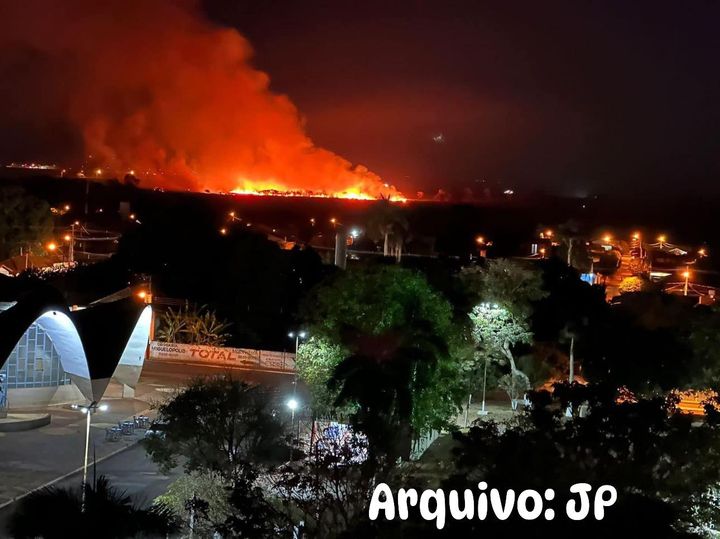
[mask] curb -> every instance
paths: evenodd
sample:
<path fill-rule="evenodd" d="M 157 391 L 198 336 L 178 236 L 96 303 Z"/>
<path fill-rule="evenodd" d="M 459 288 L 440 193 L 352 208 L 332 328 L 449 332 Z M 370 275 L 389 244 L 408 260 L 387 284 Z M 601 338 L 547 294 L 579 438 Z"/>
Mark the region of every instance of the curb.
<path fill-rule="evenodd" d="M 35 492 L 51 486 L 56 483 L 61 481 L 83 470 L 84 466 L 81 466 L 73 470 L 55 478 L 14 497 L 7 501 L 0 504 L 0 511 L 29 495 Z M 117 449 L 108 454 L 101 457 L 95 460 L 95 463 L 102 462 L 120 453 L 137 445 L 141 440 L 140 438 L 125 446 Z M 138 415 L 143 415 L 151 409 L 149 407 L 148 409 L 138 412 Z"/>
<path fill-rule="evenodd" d="M 0 510 L 1 510 L 12 504 L 37 491 L 44 489 L 77 473 L 82 471 L 84 467 L 82 466 L 65 474 L 55 478 L 41 485 L 19 495 L 1 504 L 0 505 Z M 94 462 L 98 463 L 116 455 L 134 446 L 141 441 L 137 440 L 126 446 L 120 448 L 102 457 L 99 458 Z"/>

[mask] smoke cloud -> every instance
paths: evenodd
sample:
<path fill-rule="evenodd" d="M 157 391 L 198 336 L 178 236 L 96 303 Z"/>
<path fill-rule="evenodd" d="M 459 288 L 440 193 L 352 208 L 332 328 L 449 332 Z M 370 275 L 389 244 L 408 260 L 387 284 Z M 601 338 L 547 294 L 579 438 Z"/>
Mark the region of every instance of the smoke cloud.
<path fill-rule="evenodd" d="M 314 144 L 304 131 L 302 116 L 288 97 L 271 92 L 269 76 L 251 65 L 252 49 L 247 40 L 234 29 L 216 26 L 203 16 L 194 2 L 163 0 L 21 0 L 0 4 L 0 107 L 19 124 L 52 130 L 57 126 L 69 126 L 67 137 L 77 132 L 88 161 L 122 176 L 132 170 L 143 185 L 179 189 L 230 191 L 277 189 L 377 196 L 396 193 L 374 173 Z"/>

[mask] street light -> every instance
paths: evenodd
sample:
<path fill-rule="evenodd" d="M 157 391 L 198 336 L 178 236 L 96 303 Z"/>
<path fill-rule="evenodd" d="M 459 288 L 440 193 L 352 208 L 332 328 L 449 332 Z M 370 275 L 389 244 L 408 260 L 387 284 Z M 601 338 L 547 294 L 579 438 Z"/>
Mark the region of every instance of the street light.
<path fill-rule="evenodd" d="M 84 456 L 83 473 L 82 487 L 81 510 L 84 514 L 85 510 L 85 504 L 87 484 L 87 475 L 88 459 L 90 435 L 91 415 L 97 411 L 105 411 L 108 409 L 107 405 L 94 401 L 86 406 L 75 407 L 86 414 L 86 432 Z"/>
<path fill-rule="evenodd" d="M 291 429 L 293 427 L 295 410 L 298 406 L 298 401 L 296 400 L 297 384 L 297 368 L 295 365 L 295 375 L 293 381 L 293 391 L 292 398 L 287 403 L 287 404 L 291 411 Z M 302 330 L 295 332 L 289 332 L 287 337 L 295 339 L 295 362 L 297 362 L 297 358 L 300 339 L 305 339 L 307 336 L 307 332 Z M 298 425 L 298 438 L 299 436 L 299 423 Z"/>
<path fill-rule="evenodd" d="M 49 251 L 54 252 L 57 248 L 57 244 L 54 242 L 49 242 L 46 246 Z"/>
<path fill-rule="evenodd" d="M 687 267 L 686 269 L 682 274 L 685 280 L 684 281 L 683 295 L 686 296 L 688 295 L 688 291 L 689 279 L 691 275 L 691 273 Z"/>

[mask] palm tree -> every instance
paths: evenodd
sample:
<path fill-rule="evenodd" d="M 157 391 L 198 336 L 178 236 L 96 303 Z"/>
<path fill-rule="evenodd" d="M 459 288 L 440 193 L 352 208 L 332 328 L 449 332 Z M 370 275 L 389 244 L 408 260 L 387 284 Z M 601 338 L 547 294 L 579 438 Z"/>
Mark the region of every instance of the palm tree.
<path fill-rule="evenodd" d="M 162 341 L 172 343 L 182 342 L 179 339 L 186 326 L 186 317 L 182 309 L 175 311 L 170 307 L 166 312 L 163 313 L 157 333 L 158 338 Z"/>
<path fill-rule="evenodd" d="M 409 226 L 407 221 L 399 208 L 387 199 L 383 198 L 372 206 L 369 213 L 368 228 L 368 232 L 371 238 L 383 241 L 383 252 L 384 256 L 395 256 L 399 262 L 402 254 L 402 247 L 408 233 Z"/>
<path fill-rule="evenodd" d="M 169 510 L 165 506 L 156 505 L 143 509 L 133 504 L 130 497 L 111 486 L 105 477 L 100 476 L 94 485 L 87 485 L 85 507 L 83 512 L 81 488 L 65 489 L 50 487 L 32 493 L 20 501 L 15 512 L 11 515 L 7 530 L 10 536 L 19 539 L 41 537 L 48 539 L 73 537 L 78 539 L 95 538 L 164 537 L 177 529 L 177 525 Z"/>
<path fill-rule="evenodd" d="M 448 353 L 445 342 L 435 336 L 428 322 L 417 320 L 408 327 L 393 329 L 378 335 L 368 335 L 347 327 L 343 333 L 344 346 L 352 352 L 336 369 L 330 383 L 340 389 L 335 405 L 357 404 L 357 410 L 351 417 L 352 424 L 368 438 L 369 455 L 373 458 L 386 455 L 391 463 L 399 457 L 408 459 L 413 436 L 412 420 L 414 396 L 426 386 L 441 354 Z"/>
<path fill-rule="evenodd" d="M 221 346 L 225 344 L 230 336 L 226 331 L 231 325 L 219 319 L 214 311 L 210 310 L 205 306 L 191 308 L 187 306 L 175 312 L 171 307 L 163 315 L 157 337 L 166 342 L 171 342 L 215 346 Z"/>

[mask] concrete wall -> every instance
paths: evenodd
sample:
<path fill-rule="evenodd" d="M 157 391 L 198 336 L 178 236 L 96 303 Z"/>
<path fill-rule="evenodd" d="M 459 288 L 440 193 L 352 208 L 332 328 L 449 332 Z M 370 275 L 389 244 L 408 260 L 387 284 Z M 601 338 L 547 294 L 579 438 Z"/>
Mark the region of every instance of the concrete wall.
<path fill-rule="evenodd" d="M 86 399 L 74 384 L 70 384 L 56 387 L 30 388 L 17 388 L 8 390 L 8 398 L 9 410 L 33 408 L 43 408 L 49 405 L 53 405 L 77 403 L 85 403 Z"/>

